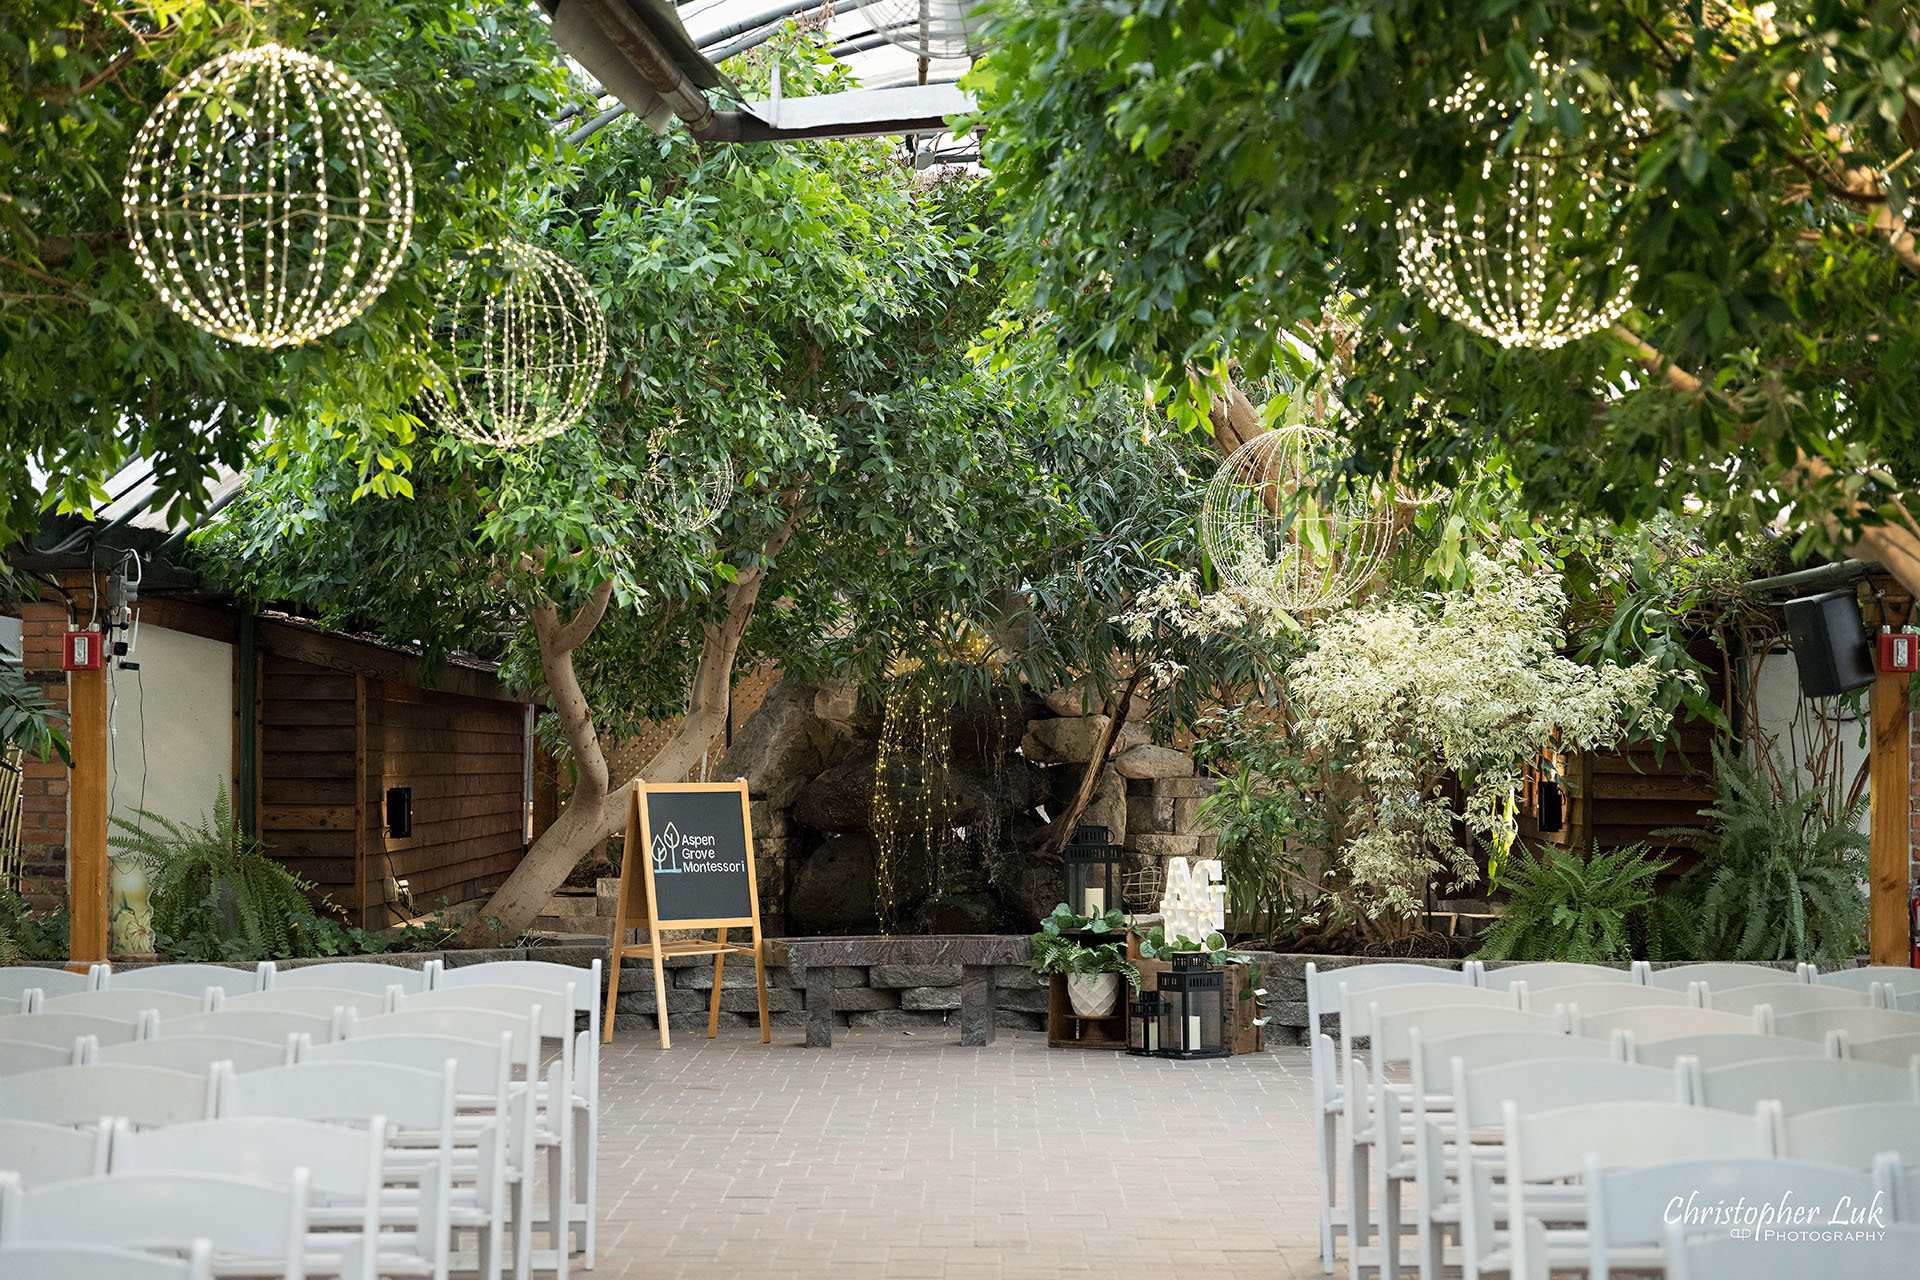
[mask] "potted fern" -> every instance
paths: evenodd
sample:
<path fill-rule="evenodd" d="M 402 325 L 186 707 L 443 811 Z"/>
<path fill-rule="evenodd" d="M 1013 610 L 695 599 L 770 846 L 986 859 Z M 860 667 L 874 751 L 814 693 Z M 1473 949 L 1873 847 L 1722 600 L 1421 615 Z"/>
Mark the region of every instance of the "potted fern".
<path fill-rule="evenodd" d="M 1063 902 L 1041 921 L 1041 929 L 1031 937 L 1032 967 L 1038 973 L 1065 975 L 1068 1000 L 1078 1017 L 1111 1017 L 1119 1003 L 1120 980 L 1124 977 L 1132 990 L 1139 990 L 1139 970 L 1125 955 L 1125 918 L 1117 908 L 1097 917 L 1079 917 Z M 1094 939 L 1113 934 L 1115 942 L 1082 941 L 1076 934 Z"/>

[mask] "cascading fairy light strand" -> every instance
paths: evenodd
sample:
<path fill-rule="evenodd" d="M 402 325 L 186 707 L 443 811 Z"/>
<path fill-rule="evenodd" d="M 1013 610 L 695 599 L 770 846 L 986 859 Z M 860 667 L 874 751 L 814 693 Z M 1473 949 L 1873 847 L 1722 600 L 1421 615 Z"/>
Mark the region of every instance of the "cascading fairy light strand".
<path fill-rule="evenodd" d="M 1469 79 L 1444 100 L 1428 104 L 1466 120 L 1473 138 L 1486 149 L 1479 172 L 1486 192 L 1467 209 L 1450 197 L 1436 207 L 1417 197 L 1395 221 L 1400 234 L 1399 271 L 1404 285 L 1424 291 L 1438 311 L 1504 346 L 1553 350 L 1607 327 L 1627 312 L 1638 269 L 1622 262 L 1623 247 L 1615 245 L 1598 271 L 1578 272 L 1573 248 L 1603 230 L 1627 188 L 1613 170 L 1619 144 L 1646 134 L 1651 119 L 1644 109 L 1596 99 L 1579 79 L 1541 54 L 1531 64 L 1538 84 L 1515 104 L 1496 102 L 1482 79 Z M 1514 118 L 1551 119 L 1565 106 L 1579 110 L 1586 127 L 1578 138 L 1550 135 L 1530 151 L 1501 150 Z"/>
<path fill-rule="evenodd" d="M 412 238 L 414 187 L 406 148 L 391 120 L 370 92 L 330 62 L 275 43 L 231 52 L 197 69 L 170 92 L 137 132 L 122 185 L 122 207 L 137 265 L 163 302 L 189 323 L 225 340 L 271 349 L 315 340 L 353 321 L 385 291 Z"/>

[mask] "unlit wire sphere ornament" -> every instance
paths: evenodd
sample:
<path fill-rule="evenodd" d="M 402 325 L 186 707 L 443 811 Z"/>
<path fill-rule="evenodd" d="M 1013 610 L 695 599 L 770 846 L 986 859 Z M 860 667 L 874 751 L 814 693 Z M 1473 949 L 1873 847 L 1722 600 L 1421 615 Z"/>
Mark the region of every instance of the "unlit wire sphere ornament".
<path fill-rule="evenodd" d="M 669 455 L 661 457 L 644 477 L 639 490 L 639 505 L 644 518 L 677 534 L 690 534 L 710 527 L 722 516 L 733 494 L 735 476 L 732 461 L 724 456 L 716 461 L 691 462 Z"/>
<path fill-rule="evenodd" d="M 1395 221 L 1400 234 L 1399 271 L 1403 283 L 1424 292 L 1438 311 L 1508 348 L 1555 349 L 1610 326 L 1628 311 L 1638 268 L 1621 262 L 1623 250 L 1616 243 L 1597 268 L 1581 262 L 1579 255 L 1611 232 L 1610 223 L 1628 188 L 1619 154 L 1624 143 L 1648 132 L 1648 113 L 1597 98 L 1575 75 L 1536 54 L 1532 67 L 1541 82 L 1516 103 L 1495 102 L 1483 80 L 1470 79 L 1436 107 L 1465 119 L 1484 154 L 1481 164 L 1482 193 L 1430 202 L 1417 197 Z M 1569 108 L 1578 113 L 1584 129 L 1575 137 L 1553 132 L 1551 122 Z M 1503 150 L 1511 122 L 1524 116 L 1536 123 L 1523 140 Z"/>
<path fill-rule="evenodd" d="M 225 54 L 194 71 L 165 97 L 136 134 L 122 188 L 123 210 L 138 267 L 164 303 L 195 327 L 232 342 L 270 349 L 315 340 L 349 323 L 383 294 L 411 240 L 414 191 L 409 160 L 400 134 L 374 96 L 333 63 L 281 45 L 270 44 Z"/>
<path fill-rule="evenodd" d="M 1267 432 L 1244 444 L 1223 462 L 1209 484 L 1200 516 L 1203 545 L 1224 585 L 1254 603 L 1297 614 L 1345 604 L 1376 571 L 1391 546 L 1392 520 L 1378 494 L 1363 482 L 1341 481 L 1330 500 L 1323 491 L 1340 457 L 1338 439 L 1330 430 L 1308 425 L 1288 425 Z"/>
<path fill-rule="evenodd" d="M 950 59 L 973 56 L 985 49 L 981 35 L 987 21 L 978 0 L 859 0 L 859 7 L 878 36 L 923 58 Z"/>
<path fill-rule="evenodd" d="M 501 242 L 483 247 L 456 265 L 438 297 L 434 327 L 434 373 L 427 386 L 430 415 L 448 432 L 475 443 L 507 448 L 533 443 L 566 431 L 582 418 L 597 388 L 607 356 L 607 332 L 603 313 L 587 282 L 573 266 L 549 251 L 517 242 Z"/>

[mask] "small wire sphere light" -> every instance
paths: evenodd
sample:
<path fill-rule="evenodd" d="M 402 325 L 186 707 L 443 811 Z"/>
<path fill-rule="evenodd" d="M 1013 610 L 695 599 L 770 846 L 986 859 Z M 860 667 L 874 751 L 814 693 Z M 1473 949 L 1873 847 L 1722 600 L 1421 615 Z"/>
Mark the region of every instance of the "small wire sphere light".
<path fill-rule="evenodd" d="M 1224 585 L 1256 603 L 1294 613 L 1306 613 L 1343 604 L 1373 575 L 1391 546 L 1392 518 L 1378 494 L 1343 481 L 1330 502 L 1321 491 L 1338 457 L 1338 438 L 1325 428 L 1297 423 L 1271 430 L 1244 444 L 1221 464 L 1208 486 L 1201 512 L 1201 541 Z"/>
<path fill-rule="evenodd" d="M 399 132 L 373 95 L 331 62 L 276 43 L 224 54 L 196 70 L 169 93 L 136 133 L 122 187 L 122 205 L 138 267 L 164 303 L 189 323 L 224 340 L 271 349 L 315 340 L 349 323 L 385 292 L 411 240 L 414 192 L 410 162 Z"/>
<path fill-rule="evenodd" d="M 704 530 L 716 522 L 730 503 L 734 487 L 734 471 L 732 461 L 724 456 L 697 472 L 688 467 L 684 459 L 663 454 L 641 481 L 638 496 L 641 512 L 649 521 L 674 533 L 684 535 Z"/>
<path fill-rule="evenodd" d="M 923 58 L 950 59 L 973 56 L 983 50 L 982 32 L 987 22 L 980 10 L 980 0 L 859 0 L 859 7 L 878 36 Z"/>
<path fill-rule="evenodd" d="M 1648 132 L 1647 112 L 1596 98 L 1576 76 L 1536 55 L 1531 66 L 1541 82 L 1516 103 L 1495 102 L 1483 81 L 1471 78 L 1437 107 L 1465 119 L 1475 139 L 1484 139 L 1481 196 L 1444 200 L 1437 207 L 1418 197 L 1398 216 L 1400 280 L 1423 291 L 1440 312 L 1507 348 L 1556 349 L 1614 324 L 1631 306 L 1629 295 L 1638 278 L 1637 266 L 1622 263 L 1623 248 L 1616 243 L 1600 265 L 1581 268 L 1577 255 L 1604 235 L 1627 185 L 1618 166 L 1621 143 Z M 1502 151 L 1510 120 L 1552 118 L 1570 107 L 1579 113 L 1585 131 L 1576 137 L 1536 130 L 1519 149 Z"/>
<path fill-rule="evenodd" d="M 428 382 L 429 413 L 444 430 L 475 443 L 511 449 L 565 432 L 582 418 L 597 387 L 606 361 L 608 341 L 604 315 L 584 276 L 551 251 L 509 240 L 484 246 L 456 265 L 437 298 L 434 325 L 434 371 Z"/>

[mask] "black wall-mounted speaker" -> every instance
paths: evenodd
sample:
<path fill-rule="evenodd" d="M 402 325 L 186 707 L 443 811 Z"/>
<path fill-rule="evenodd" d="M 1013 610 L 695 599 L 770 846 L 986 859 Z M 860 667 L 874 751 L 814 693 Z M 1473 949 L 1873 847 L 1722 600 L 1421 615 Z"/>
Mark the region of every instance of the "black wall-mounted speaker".
<path fill-rule="evenodd" d="M 388 838 L 394 839 L 407 839 L 411 837 L 412 819 L 412 792 L 410 787 L 394 787 L 386 790 L 385 813 Z"/>
<path fill-rule="evenodd" d="M 1795 659 L 1804 697 L 1827 697 L 1870 686 L 1876 679 L 1874 658 L 1854 590 L 1844 589 L 1786 601 L 1784 608 L 1791 646 Z"/>

